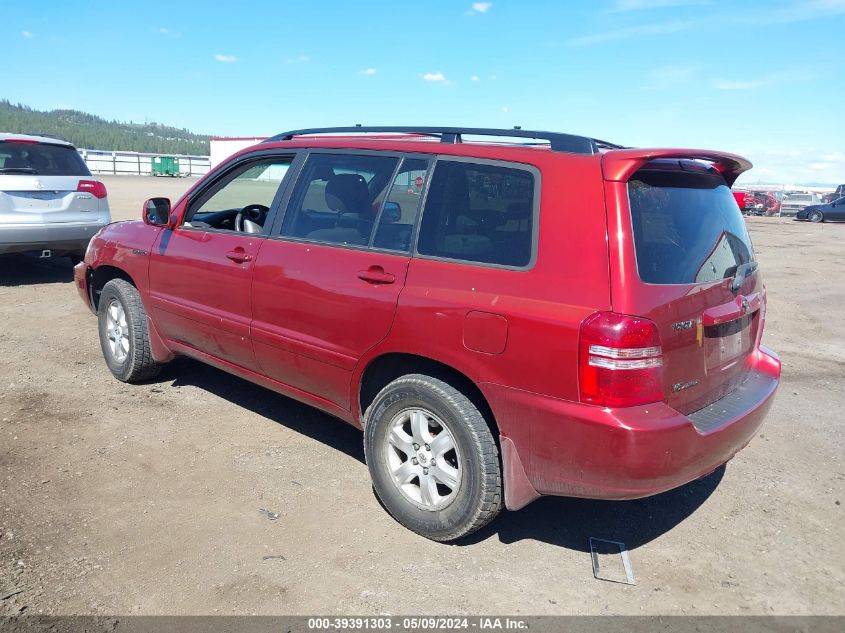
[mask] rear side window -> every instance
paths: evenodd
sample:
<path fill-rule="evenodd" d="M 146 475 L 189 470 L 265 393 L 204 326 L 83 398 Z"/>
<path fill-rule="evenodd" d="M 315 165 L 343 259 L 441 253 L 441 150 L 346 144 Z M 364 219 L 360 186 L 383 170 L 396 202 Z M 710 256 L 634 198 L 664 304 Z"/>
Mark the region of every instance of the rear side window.
<path fill-rule="evenodd" d="M 642 170 L 636 173 L 628 185 L 631 214 L 639 276 L 644 282 L 658 284 L 682 284 L 710 282 L 734 276 L 739 265 L 754 260 L 752 244 L 743 219 L 730 190 L 722 177 L 712 173 L 696 173 L 655 170 Z"/>
<path fill-rule="evenodd" d="M 340 154 L 313 154 L 308 158 L 302 174 L 297 182 L 285 215 L 281 231 L 283 236 L 347 245 L 368 245 L 378 213 L 391 182 L 399 159 L 395 157 Z"/>
<path fill-rule="evenodd" d="M 27 174 L 47 176 L 91 176 L 90 172 L 78 152 L 71 147 L 38 143 L 7 142 L 0 142 L 0 174 Z"/>
<path fill-rule="evenodd" d="M 519 267 L 527 266 L 531 262 L 534 215 L 534 175 L 527 170 L 493 165 L 444 160 L 439 160 L 436 164 L 423 213 L 417 250 L 421 254 L 474 262 Z"/>

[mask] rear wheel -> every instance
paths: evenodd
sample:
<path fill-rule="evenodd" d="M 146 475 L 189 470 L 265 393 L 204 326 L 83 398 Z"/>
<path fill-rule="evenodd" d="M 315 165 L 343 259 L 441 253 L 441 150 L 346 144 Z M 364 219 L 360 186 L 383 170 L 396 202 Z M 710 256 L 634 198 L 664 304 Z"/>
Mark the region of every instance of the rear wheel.
<path fill-rule="evenodd" d="M 447 383 L 429 376 L 413 374 L 401 377 L 388 384 L 376 397 L 365 416 L 364 446 L 366 459 L 376 493 L 390 514 L 403 525 L 415 532 L 436 541 L 452 541 L 479 529 L 494 518 L 501 509 L 501 475 L 496 444 L 484 417 L 465 395 Z"/>
<path fill-rule="evenodd" d="M 113 279 L 105 284 L 101 293 L 98 306 L 99 334 L 102 352 L 110 371 L 119 380 L 126 382 L 137 382 L 152 378 L 160 372 L 161 365 L 154 360 L 150 349 L 147 316 L 138 291 L 133 285 L 122 279 Z"/>
<path fill-rule="evenodd" d="M 809 213 L 807 217 L 810 221 L 815 223 L 822 222 L 824 218 L 822 212 L 814 210 Z"/>

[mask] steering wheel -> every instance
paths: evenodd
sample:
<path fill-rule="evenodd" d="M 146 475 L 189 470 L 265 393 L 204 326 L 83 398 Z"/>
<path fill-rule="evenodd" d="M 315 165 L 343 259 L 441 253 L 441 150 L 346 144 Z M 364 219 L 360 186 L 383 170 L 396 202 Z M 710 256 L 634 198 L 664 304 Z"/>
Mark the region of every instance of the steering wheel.
<path fill-rule="evenodd" d="M 264 221 L 269 210 L 269 207 L 261 204 L 249 204 L 242 208 L 237 214 L 235 218 L 235 230 L 239 232 L 244 232 L 244 218 L 256 224 L 263 226 Z"/>

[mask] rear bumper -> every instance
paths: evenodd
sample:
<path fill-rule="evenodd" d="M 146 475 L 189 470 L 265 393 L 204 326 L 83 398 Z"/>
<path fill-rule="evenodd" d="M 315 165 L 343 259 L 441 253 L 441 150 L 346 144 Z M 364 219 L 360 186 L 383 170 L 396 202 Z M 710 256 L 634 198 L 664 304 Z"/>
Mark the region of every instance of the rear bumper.
<path fill-rule="evenodd" d="M 56 224 L 20 225 L 0 225 L 0 255 L 5 254 L 47 250 L 79 254 L 84 254 L 91 237 L 105 225 L 100 223 Z"/>
<path fill-rule="evenodd" d="M 663 403 L 614 409 L 584 405 L 490 384 L 483 385 L 501 430 L 507 508 L 518 509 L 540 495 L 557 495 L 610 499 L 632 499 L 664 492 L 706 475 L 730 459 L 750 441 L 765 417 L 779 383 L 780 362 L 774 352 L 760 347 L 751 359 L 752 371 L 748 380 L 731 394 L 694 414 L 684 415 Z"/>

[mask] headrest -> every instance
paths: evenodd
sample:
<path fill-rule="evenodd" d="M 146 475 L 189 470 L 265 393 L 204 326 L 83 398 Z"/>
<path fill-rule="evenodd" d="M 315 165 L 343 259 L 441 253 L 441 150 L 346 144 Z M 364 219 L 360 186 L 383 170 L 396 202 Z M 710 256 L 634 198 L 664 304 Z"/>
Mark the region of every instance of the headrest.
<path fill-rule="evenodd" d="M 365 179 L 360 174 L 338 174 L 331 177 L 328 181 L 325 191 L 326 202 L 330 209 L 340 212 L 355 213 L 364 213 L 369 205 L 369 193 Z"/>

